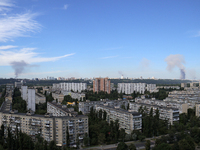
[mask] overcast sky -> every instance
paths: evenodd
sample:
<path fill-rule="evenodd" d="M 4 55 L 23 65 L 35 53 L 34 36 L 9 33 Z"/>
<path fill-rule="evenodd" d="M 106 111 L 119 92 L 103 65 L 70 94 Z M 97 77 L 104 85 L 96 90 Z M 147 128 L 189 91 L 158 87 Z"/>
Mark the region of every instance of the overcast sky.
<path fill-rule="evenodd" d="M 120 77 L 122 73 L 126 77 L 136 78 L 141 76 L 145 78 L 151 77 L 176 79 L 180 79 L 180 69 L 184 70 L 186 75 L 186 79 L 200 79 L 200 13 L 199 8 L 200 4 L 199 0 L 138 0 L 52 0 L 22 0 L 18 1 L 6 0 L 0 0 L 0 77 L 7 78 L 13 77 L 24 78 L 43 78 L 48 76 L 59 77 L 111 77 Z"/>

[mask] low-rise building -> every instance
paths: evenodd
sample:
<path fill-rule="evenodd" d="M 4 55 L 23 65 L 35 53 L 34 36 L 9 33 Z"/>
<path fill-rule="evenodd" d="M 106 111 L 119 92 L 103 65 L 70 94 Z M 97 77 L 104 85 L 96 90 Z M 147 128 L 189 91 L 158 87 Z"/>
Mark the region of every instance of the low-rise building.
<path fill-rule="evenodd" d="M 52 97 L 59 102 L 60 102 L 61 104 L 64 99 L 64 95 L 63 94 L 59 92 L 60 93 L 52 93 Z"/>
<path fill-rule="evenodd" d="M 94 105 L 100 104 L 105 105 L 103 104 L 107 104 L 107 105 L 112 107 L 117 106 L 121 107 L 123 105 L 126 109 L 128 105 L 128 102 L 130 101 L 126 100 L 110 100 L 94 101 L 86 100 L 86 102 L 79 102 L 79 111 L 80 111 L 84 114 L 88 114 L 93 106 L 94 107 L 96 106 Z"/>

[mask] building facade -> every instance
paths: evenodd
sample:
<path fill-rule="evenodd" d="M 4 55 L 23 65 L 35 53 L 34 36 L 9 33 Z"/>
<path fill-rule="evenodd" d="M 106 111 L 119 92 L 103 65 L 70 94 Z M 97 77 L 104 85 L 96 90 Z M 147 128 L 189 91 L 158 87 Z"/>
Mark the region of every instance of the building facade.
<path fill-rule="evenodd" d="M 130 105 L 130 110 L 137 111 L 140 109 L 141 106 L 144 110 L 145 107 L 145 110 L 149 113 L 152 107 L 153 109 L 154 115 L 157 108 L 159 111 L 160 116 L 159 114 L 160 119 L 164 120 L 168 120 L 168 123 L 172 125 L 174 124 L 172 123 L 179 121 L 179 110 L 175 108 L 164 107 L 156 105 L 152 105 L 143 103 L 130 102 L 129 107 Z"/>
<path fill-rule="evenodd" d="M 28 114 L 22 113 L 15 113 L 17 112 L 11 113 L 6 113 L 0 112 L 0 125 L 4 124 L 5 130 L 9 127 L 11 128 L 11 132 L 15 133 L 17 128 L 23 132 L 26 133 L 31 136 L 34 141 L 36 136 L 36 135 L 40 134 L 45 140 L 49 142 L 53 140 L 56 142 L 57 146 L 61 146 L 66 145 L 67 140 L 66 137 L 66 133 L 69 132 L 70 145 L 72 146 L 77 143 L 77 139 L 81 143 L 83 143 L 83 138 L 85 133 L 89 134 L 88 133 L 88 117 L 86 116 L 81 115 L 73 117 L 65 116 L 56 117 L 48 115 L 43 115 L 45 116 L 39 115 Z M 4 134 L 7 135 L 7 133 Z"/>
<path fill-rule="evenodd" d="M 76 116 L 77 114 L 78 113 L 74 111 L 74 108 L 67 108 L 67 107 L 66 105 L 62 105 L 55 102 L 47 102 L 47 113 L 50 113 L 54 116 Z"/>
<path fill-rule="evenodd" d="M 87 83 L 75 83 L 71 82 L 73 83 L 63 83 L 53 84 L 52 90 L 62 90 L 71 91 L 78 92 L 76 91 L 80 92 L 83 91 L 87 89 Z"/>
<path fill-rule="evenodd" d="M 142 128 L 142 115 L 136 112 L 130 112 L 126 110 L 122 109 L 121 109 L 118 107 L 111 107 L 106 104 L 104 105 L 97 105 L 95 106 L 95 110 L 98 111 L 103 110 L 101 111 L 106 111 L 107 115 L 106 118 L 107 122 L 113 121 L 118 120 L 119 122 L 119 128 L 123 128 L 127 134 L 132 134 L 130 133 L 134 130 L 141 130 Z"/>
<path fill-rule="evenodd" d="M 129 102 L 130 101 L 124 100 L 110 100 L 94 101 L 86 100 L 86 102 L 79 102 L 79 112 L 80 110 L 83 114 L 87 114 L 91 112 L 90 111 L 93 106 L 94 109 L 95 105 L 100 105 L 100 104 L 104 105 L 108 105 L 108 106 L 112 107 L 116 106 L 121 107 L 122 105 L 125 106 L 126 110 Z"/>
<path fill-rule="evenodd" d="M 28 89 L 28 100 L 27 107 L 28 111 L 29 109 L 35 112 L 35 98 L 36 100 L 35 95 L 35 89 Z"/>
<path fill-rule="evenodd" d="M 146 84 L 144 83 L 118 83 L 118 93 L 122 93 L 120 92 L 127 94 L 132 94 L 135 90 L 136 94 L 138 91 L 140 94 L 144 94 L 146 88 Z"/>
<path fill-rule="evenodd" d="M 95 78 L 93 81 L 93 92 L 97 92 L 98 93 L 99 91 L 108 92 L 106 93 L 110 94 L 111 86 L 110 80 L 107 79 L 109 78 Z"/>

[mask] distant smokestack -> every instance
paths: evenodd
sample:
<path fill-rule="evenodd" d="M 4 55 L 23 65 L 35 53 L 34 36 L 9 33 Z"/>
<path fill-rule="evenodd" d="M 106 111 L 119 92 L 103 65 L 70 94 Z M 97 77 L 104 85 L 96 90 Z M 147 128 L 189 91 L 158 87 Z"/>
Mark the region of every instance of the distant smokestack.
<path fill-rule="evenodd" d="M 168 64 L 167 69 L 169 71 L 173 71 L 171 70 L 175 67 L 178 67 L 180 70 L 181 75 L 180 76 L 181 79 L 185 79 L 185 73 L 186 75 L 185 70 L 185 68 L 183 64 L 184 62 L 185 64 L 185 61 L 183 55 L 177 54 L 175 55 L 169 55 L 165 60 L 167 63 Z"/>
<path fill-rule="evenodd" d="M 184 69 L 180 69 L 180 74 L 181 72 L 180 79 L 185 79 L 185 70 Z"/>

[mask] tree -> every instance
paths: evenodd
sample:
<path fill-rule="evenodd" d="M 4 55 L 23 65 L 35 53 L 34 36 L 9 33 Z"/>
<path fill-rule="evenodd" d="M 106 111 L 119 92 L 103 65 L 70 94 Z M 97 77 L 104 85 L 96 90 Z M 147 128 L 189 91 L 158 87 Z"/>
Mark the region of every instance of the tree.
<path fill-rule="evenodd" d="M 121 128 L 120 131 L 120 137 L 124 143 L 124 139 L 126 135 L 125 129 Z"/>
<path fill-rule="evenodd" d="M 98 137 L 98 142 L 101 146 L 104 142 L 105 140 L 105 134 L 104 133 L 100 133 Z"/>
<path fill-rule="evenodd" d="M 107 113 L 104 109 L 103 116 L 103 120 L 106 120 Z"/>
<path fill-rule="evenodd" d="M 150 140 L 147 140 L 145 145 L 145 149 L 148 150 L 150 150 Z"/>
<path fill-rule="evenodd" d="M 117 147 L 117 150 L 128 150 L 128 146 L 123 142 L 120 142 Z"/>
<path fill-rule="evenodd" d="M 89 143 L 89 138 L 87 133 L 85 133 L 83 140 L 84 145 L 87 146 Z"/>
<path fill-rule="evenodd" d="M 136 150 L 136 146 L 132 143 L 132 144 L 128 146 L 129 150 Z"/>

